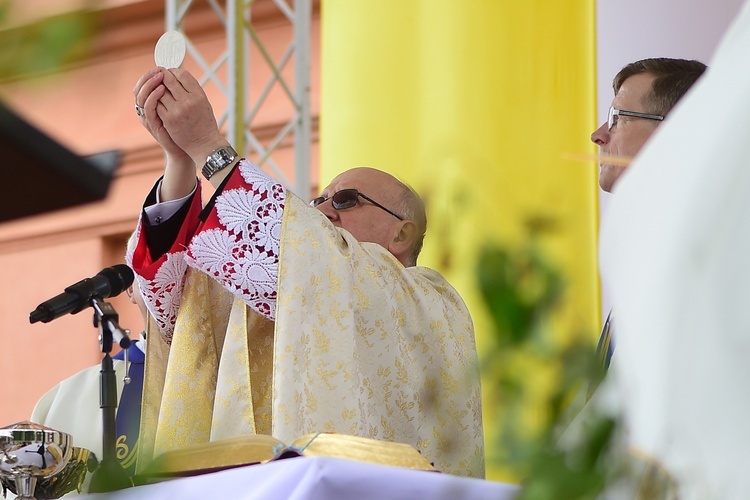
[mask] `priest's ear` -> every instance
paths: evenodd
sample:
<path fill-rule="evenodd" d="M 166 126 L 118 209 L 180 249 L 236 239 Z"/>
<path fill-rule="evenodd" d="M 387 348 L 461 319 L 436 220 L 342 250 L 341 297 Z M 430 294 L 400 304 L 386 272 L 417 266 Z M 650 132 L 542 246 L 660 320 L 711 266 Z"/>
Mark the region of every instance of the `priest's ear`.
<path fill-rule="evenodd" d="M 387 249 L 400 261 L 406 266 L 414 265 L 414 263 L 410 262 L 411 258 L 412 249 L 418 235 L 418 226 L 414 221 L 408 220 L 403 220 L 398 223 L 393 238 Z"/>

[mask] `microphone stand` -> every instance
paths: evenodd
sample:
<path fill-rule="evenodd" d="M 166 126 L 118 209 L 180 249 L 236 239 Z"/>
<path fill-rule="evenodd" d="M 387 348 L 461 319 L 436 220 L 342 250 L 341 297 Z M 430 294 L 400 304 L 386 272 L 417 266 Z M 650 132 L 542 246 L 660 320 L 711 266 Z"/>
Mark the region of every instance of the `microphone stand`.
<path fill-rule="evenodd" d="M 94 493 L 114 491 L 133 486 L 132 481 L 116 457 L 116 410 L 118 403 L 116 379 L 113 363 L 110 353 L 113 345 L 113 338 L 124 349 L 128 348 L 130 344 L 129 331 L 121 329 L 118 323 L 119 316 L 111 304 L 101 299 L 97 294 L 90 298 L 90 305 L 94 310 L 94 326 L 99 328 L 99 343 L 104 356 L 101 363 L 100 380 L 100 406 L 102 410 L 103 426 L 102 440 L 103 448 L 103 456 L 92 476 L 88 492 Z"/>

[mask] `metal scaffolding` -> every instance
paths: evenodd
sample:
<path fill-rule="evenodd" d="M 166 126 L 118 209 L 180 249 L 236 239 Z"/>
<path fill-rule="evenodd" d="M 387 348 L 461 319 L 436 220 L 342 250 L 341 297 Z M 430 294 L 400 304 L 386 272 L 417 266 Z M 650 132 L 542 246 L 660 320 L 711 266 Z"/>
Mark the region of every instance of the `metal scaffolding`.
<path fill-rule="evenodd" d="M 272 7 L 282 14 L 278 18 L 290 23 L 293 33 L 292 39 L 281 57 L 273 58 L 251 22 L 253 3 L 257 6 L 262 2 L 254 0 L 206 0 L 202 2 L 191 0 L 166 0 L 166 29 L 180 31 L 185 35 L 188 55 L 199 65 L 204 74 L 195 76 L 204 88 L 209 83 L 213 83 L 226 98 L 226 108 L 222 111 L 214 107 L 219 125 L 237 151 L 253 160 L 299 196 L 306 200 L 310 195 L 310 143 L 311 139 L 310 86 L 310 48 L 312 0 L 291 0 L 292 6 L 285 0 L 263 0 L 264 11 Z M 199 51 L 184 28 L 191 15 L 206 15 L 206 4 L 225 28 L 226 49 L 216 58 L 211 60 Z M 272 91 L 285 96 L 290 104 L 288 116 L 279 117 L 278 127 L 264 140 L 258 137 L 257 117 L 269 114 L 264 108 Z M 293 142 L 294 160 L 293 180 L 288 179 L 273 156 L 282 144 L 286 146 Z M 272 73 L 257 95 L 249 96 L 249 86 L 260 65 L 265 65 Z M 293 57 L 293 79 L 285 78 L 282 72 Z M 260 56 L 258 61 L 250 61 L 251 47 L 255 47 Z"/>

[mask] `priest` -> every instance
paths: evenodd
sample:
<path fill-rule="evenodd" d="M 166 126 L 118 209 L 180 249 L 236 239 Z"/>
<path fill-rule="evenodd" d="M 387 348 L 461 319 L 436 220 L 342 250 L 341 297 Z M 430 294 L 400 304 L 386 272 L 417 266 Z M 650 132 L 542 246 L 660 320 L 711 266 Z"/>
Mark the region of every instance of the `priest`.
<path fill-rule="evenodd" d="M 477 357 L 471 316 L 458 293 L 438 272 L 416 265 L 427 225 L 423 202 L 413 190 L 385 172 L 369 168 L 355 168 L 336 177 L 310 205 L 238 154 L 220 134 L 209 101 L 195 78 L 185 70 L 155 68 L 139 79 L 134 90 L 139 119 L 167 153 L 164 174 L 147 198 L 140 222 L 139 240 L 131 260 L 147 304 L 160 333 L 149 340 L 139 467 L 161 452 L 239 435 L 268 433 L 286 442 L 306 433 L 329 431 L 412 444 L 443 472 L 482 477 L 484 473 L 483 431 Z M 205 207 L 195 168 L 199 169 L 214 191 Z"/>

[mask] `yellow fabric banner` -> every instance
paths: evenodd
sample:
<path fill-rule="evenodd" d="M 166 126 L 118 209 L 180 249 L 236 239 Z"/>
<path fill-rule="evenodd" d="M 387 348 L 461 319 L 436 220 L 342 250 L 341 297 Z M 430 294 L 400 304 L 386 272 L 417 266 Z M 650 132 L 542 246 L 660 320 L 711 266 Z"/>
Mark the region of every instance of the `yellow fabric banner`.
<path fill-rule="evenodd" d="M 552 221 L 553 228 L 541 241 L 545 253 L 566 278 L 567 292 L 562 313 L 553 322 L 556 336 L 582 332 L 595 341 L 601 321 L 596 256 L 598 209 L 596 163 L 566 160 L 566 154 L 594 154 L 588 137 L 595 127 L 595 1 L 416 0 L 400 1 L 325 0 L 322 4 L 321 186 L 341 171 L 361 164 L 383 169 L 410 183 L 426 197 L 430 227 L 420 264 L 438 269 L 461 292 L 475 319 L 480 357 L 489 339 L 489 323 L 475 285 L 477 251 L 486 240 L 514 247 L 526 240 L 529 219 Z M 485 428 L 489 451 L 493 427 L 499 427 L 490 412 L 494 404 L 485 384 Z M 512 479 L 493 469 L 488 455 L 488 478 Z"/>

